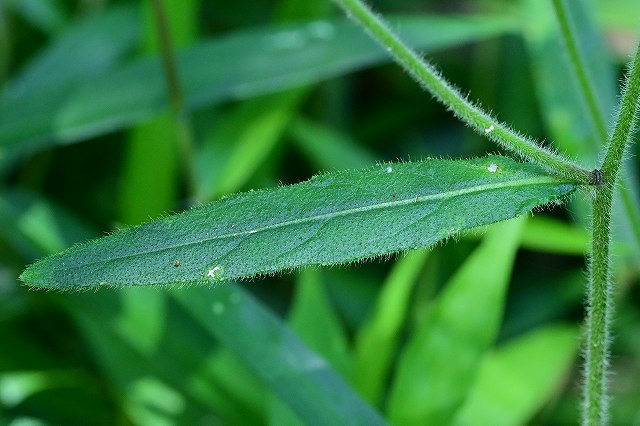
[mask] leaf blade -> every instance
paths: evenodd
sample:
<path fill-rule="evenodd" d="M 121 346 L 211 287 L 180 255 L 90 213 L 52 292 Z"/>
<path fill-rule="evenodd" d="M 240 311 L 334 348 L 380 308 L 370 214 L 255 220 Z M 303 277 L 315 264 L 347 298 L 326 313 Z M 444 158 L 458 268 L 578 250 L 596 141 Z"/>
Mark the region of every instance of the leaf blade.
<path fill-rule="evenodd" d="M 385 425 L 379 414 L 364 402 L 328 364 L 325 360 L 311 350 L 281 321 L 240 286 L 230 285 L 218 286 L 215 293 L 203 287 L 171 291 L 174 296 L 210 333 L 235 352 L 268 387 L 276 395 L 307 424 L 328 425 L 342 424 L 363 425 Z"/>
<path fill-rule="evenodd" d="M 391 423 L 404 425 L 449 424 L 466 397 L 473 383 L 482 359 L 489 350 L 499 331 L 506 293 L 519 244 L 520 235 L 527 217 L 521 217 L 494 226 L 482 242 L 452 276 L 434 302 L 425 319 L 417 327 L 400 356 L 394 382 L 389 399 L 388 410 Z"/>
<path fill-rule="evenodd" d="M 187 106 L 194 109 L 231 99 L 248 98 L 317 82 L 389 60 L 386 53 L 344 18 L 330 21 L 314 21 L 301 24 L 252 29 L 195 44 L 179 54 L 176 59 L 184 89 Z M 144 58 L 127 64 L 108 74 L 85 80 L 77 80 L 42 90 L 29 91 L 17 99 L 5 96 L 0 97 L 0 151 L 28 147 L 39 149 L 59 143 L 74 142 L 131 126 L 163 111 L 168 105 L 159 58 Z M 503 34 L 514 30 L 514 20 L 501 16 L 476 17 L 399 17 L 393 19 L 409 43 L 419 49 L 431 51 Z M 297 39 L 304 42 L 295 45 Z"/>
<path fill-rule="evenodd" d="M 174 283 L 214 282 L 251 277 L 311 265 L 341 264 L 409 249 L 429 246 L 462 230 L 515 217 L 545 203 L 564 197 L 577 188 L 576 184 L 551 177 L 536 166 L 518 163 L 505 157 L 494 156 L 478 159 L 457 161 L 432 159 L 420 162 L 378 165 L 368 169 L 325 174 L 296 185 L 229 196 L 208 205 L 116 233 L 43 260 L 29 267 L 22 275 L 23 281 L 36 286 L 64 288 L 97 285 L 154 285 Z"/>

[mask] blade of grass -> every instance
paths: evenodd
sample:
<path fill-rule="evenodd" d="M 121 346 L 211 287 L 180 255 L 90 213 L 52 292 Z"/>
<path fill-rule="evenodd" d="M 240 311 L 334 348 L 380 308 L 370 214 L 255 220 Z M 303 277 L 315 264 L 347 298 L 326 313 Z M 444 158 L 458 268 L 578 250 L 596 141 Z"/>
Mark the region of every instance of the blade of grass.
<path fill-rule="evenodd" d="M 297 277 L 296 294 L 289 315 L 290 326 L 303 341 L 307 345 L 328 361 L 330 365 L 348 381 L 351 377 L 350 362 L 346 332 L 329 298 L 321 274 L 317 271 L 309 269 L 300 272 Z"/>
<path fill-rule="evenodd" d="M 109 8 L 103 13 L 93 15 L 80 19 L 44 49 L 33 57 L 25 66 L 8 84 L 2 93 L 2 100 L 13 99 L 17 101 L 23 97 L 35 96 L 40 93 L 59 87 L 63 87 L 102 75 L 113 69 L 122 61 L 123 57 L 133 49 L 139 37 L 139 31 L 137 23 L 138 17 L 133 7 L 124 5 Z"/>
<path fill-rule="evenodd" d="M 210 290 L 203 287 L 171 292 L 175 298 L 213 335 L 238 354 L 279 398 L 283 401 L 305 422 L 320 425 L 350 424 L 359 425 L 373 425 L 384 424 L 382 418 L 362 401 L 329 366 L 325 361 L 309 349 L 271 313 L 259 304 L 247 293 L 239 287 L 230 284 L 217 287 L 215 301 L 211 303 Z"/>
<path fill-rule="evenodd" d="M 601 108 L 602 102 L 598 101 L 596 93 L 585 62 L 573 29 L 569 14 L 569 11 L 565 0 L 553 0 L 553 6 L 559 23 L 562 35 L 570 60 L 573 70 L 577 78 L 582 96 L 586 105 L 590 117 L 590 121 L 595 128 L 600 144 L 604 144 L 608 137 L 607 125 L 604 119 L 604 112 Z M 578 8 L 574 5 L 574 9 Z"/>
<path fill-rule="evenodd" d="M 231 99 L 247 98 L 316 82 L 382 62 L 386 59 L 385 54 L 358 29 L 341 19 L 297 24 L 291 24 L 241 31 L 217 39 L 204 41 L 185 50 L 178 55 L 177 61 L 185 92 L 186 103 L 190 110 Z M 41 148 L 59 143 L 68 143 L 117 130 L 145 120 L 163 110 L 168 104 L 163 88 L 162 74 L 157 58 L 137 60 L 107 75 L 56 87 L 45 91 L 31 91 L 16 99 L 4 97 L 0 98 L 0 145 L 2 149 L 17 145 Z M 430 17 L 403 17 L 393 18 L 413 46 L 432 51 L 502 34 L 513 30 L 513 21 L 501 17 L 486 16 L 474 18 Z M 212 61 L 211 58 L 224 58 L 224 62 Z"/>
<path fill-rule="evenodd" d="M 193 162 L 194 140 L 189 115 L 187 110 L 183 86 L 179 77 L 170 26 L 168 15 L 174 20 L 178 17 L 185 16 L 193 21 L 188 26 L 192 32 L 197 22 L 195 13 L 200 1 L 182 2 L 178 5 L 173 2 L 173 6 L 184 13 L 176 13 L 172 10 L 166 11 L 163 0 L 151 0 L 151 2 L 161 55 L 164 75 L 172 112 L 175 137 L 178 145 L 182 168 L 189 194 L 193 196 L 196 190 L 196 177 Z"/>
<path fill-rule="evenodd" d="M 375 163 L 379 160 L 377 156 L 345 135 L 321 124 L 313 122 L 302 117 L 296 117 L 287 129 L 295 145 L 314 165 L 318 170 L 335 170 L 361 168 Z"/>
<path fill-rule="evenodd" d="M 297 279 L 295 297 L 289 315 L 289 322 L 293 331 L 313 350 L 327 361 L 335 371 L 341 375 L 346 381 L 351 381 L 350 361 L 346 333 L 328 297 L 321 274 L 317 271 L 309 269 L 299 272 Z M 269 418 L 270 424 L 277 425 L 288 424 L 286 425 L 303 424 L 285 404 L 274 398 L 270 403 Z"/>
<path fill-rule="evenodd" d="M 498 333 L 503 313 L 506 293 L 521 234 L 526 218 L 522 217 L 495 226 L 481 244 L 463 264 L 442 290 L 423 323 L 416 329 L 401 356 L 389 401 L 388 414 L 392 423 L 405 425 L 450 424 L 459 408 L 466 398 L 475 379 L 481 361 L 492 345 Z"/>
<path fill-rule="evenodd" d="M 545 402 L 549 401 L 570 372 L 579 349 L 579 334 L 577 328 L 564 325 L 550 325 L 533 331 L 506 343 L 488 354 L 480 368 L 477 379 L 464 405 L 457 414 L 453 425 L 488 425 L 515 426 L 529 423 L 536 412 L 540 410 Z"/>
<path fill-rule="evenodd" d="M 21 1 L 7 1 L 0 7 L 5 7 L 9 10 L 22 18 L 40 30 L 45 33 L 54 34 L 61 30 L 64 26 L 68 18 L 64 9 L 59 3 L 51 0 L 23 0 Z"/>
<path fill-rule="evenodd" d="M 196 163 L 198 187 L 196 198 L 202 201 L 214 199 L 228 193 L 240 190 L 264 163 L 268 156 L 274 151 L 295 111 L 307 94 L 309 89 L 301 88 L 243 102 L 222 118 L 222 122 L 215 126 L 212 132 L 204 137 L 203 144 L 196 156 Z"/>
<path fill-rule="evenodd" d="M 181 89 L 173 89 L 179 92 L 172 95 L 173 101 L 173 115 L 164 113 L 132 129 L 127 145 L 120 187 L 120 220 L 127 225 L 138 224 L 176 209 L 180 181 L 179 177 L 180 157 L 187 180 L 193 179 L 192 166 L 185 167 L 186 163 L 192 164 L 190 142 L 181 136 L 189 135 L 187 118 L 183 117 Z M 144 53 L 149 54 L 157 53 L 164 44 L 175 42 L 177 48 L 187 46 L 195 40 L 197 32 L 197 13 L 200 2 L 195 0 L 177 3 L 163 2 L 168 9 L 167 19 L 153 20 L 155 15 L 149 2 L 145 2 L 140 6 L 144 9 L 141 14 L 142 22 L 146 24 L 144 34 Z M 165 59 L 171 69 L 172 59 Z M 170 49 L 165 55 L 174 57 Z M 178 85 L 175 81 L 167 86 L 172 87 Z M 170 30 L 171 36 L 167 34 Z"/>
<path fill-rule="evenodd" d="M 0 238 L 9 243 L 14 252 L 19 254 L 27 261 L 68 248 L 75 243 L 100 235 L 86 223 L 60 206 L 31 192 L 13 188 L 0 191 Z"/>
<path fill-rule="evenodd" d="M 588 115 L 585 106 L 580 97 L 579 87 L 572 77 L 571 67 L 556 28 L 557 24 L 549 4 L 535 0 L 523 1 L 521 7 L 522 33 L 530 60 L 530 66 L 540 109 L 546 130 L 550 133 L 557 148 L 590 164 L 595 167 L 599 145 L 591 122 L 587 120 Z"/>
<path fill-rule="evenodd" d="M 257 424 L 260 417 L 253 408 L 234 398 L 234 394 L 220 383 L 207 367 L 214 342 L 187 314 L 174 303 L 169 303 L 164 324 L 165 328 L 154 352 L 147 352 L 144 344 L 131 344 L 132 335 L 122 331 L 121 323 L 124 312 L 119 311 L 119 294 L 111 292 L 69 294 L 60 299 L 60 303 L 72 316 L 86 340 L 95 361 L 101 370 L 103 380 L 109 385 L 114 404 L 118 409 L 132 416 L 132 420 L 141 420 L 145 413 L 145 407 L 154 407 L 161 413 L 162 396 L 147 395 L 142 401 L 135 390 L 148 385 L 149 381 L 158 385 L 153 387 L 166 388 L 175 391 L 180 390 L 184 408 L 166 414 L 172 422 L 190 424 L 199 423 L 210 417 L 211 413 L 232 424 L 247 422 Z M 133 331 L 137 324 L 129 324 Z M 142 326 L 138 331 L 142 333 L 146 330 Z M 196 415 L 200 418 L 185 417 Z"/>
<path fill-rule="evenodd" d="M 402 328 L 409 306 L 413 287 L 428 255 L 428 251 L 422 250 L 411 252 L 396 262 L 392 270 L 387 277 L 378 296 L 375 307 L 370 317 L 358 331 L 355 342 L 354 357 L 355 380 L 359 390 L 364 397 L 376 406 L 381 403 L 385 388 L 386 381 L 393 364 L 393 357 L 397 349 Z"/>
<path fill-rule="evenodd" d="M 530 219 L 527 223 L 522 235 L 521 242 L 522 247 L 531 250 L 535 250 L 548 253 L 554 253 L 567 255 L 582 256 L 588 253 L 590 249 L 590 237 L 588 231 L 573 225 L 568 224 L 559 220 L 544 216 L 537 216 Z"/>

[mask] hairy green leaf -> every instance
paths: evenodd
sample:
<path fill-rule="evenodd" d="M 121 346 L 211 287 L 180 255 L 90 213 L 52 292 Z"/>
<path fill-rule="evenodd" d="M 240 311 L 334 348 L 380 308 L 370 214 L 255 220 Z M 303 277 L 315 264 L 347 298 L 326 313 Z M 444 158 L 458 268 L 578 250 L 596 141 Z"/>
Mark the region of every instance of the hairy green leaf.
<path fill-rule="evenodd" d="M 296 185 L 229 196 L 216 202 L 120 232 L 71 249 L 40 261 L 28 268 L 20 278 L 34 286 L 63 288 L 100 285 L 158 285 L 176 283 L 216 282 L 249 277 L 310 265 L 342 264 L 404 250 L 429 246 L 462 230 L 514 217 L 550 201 L 559 199 L 576 189 L 576 184 L 549 176 L 536 166 L 518 163 L 506 157 L 493 156 L 484 158 L 457 161 L 433 159 L 418 162 L 381 164 L 367 169 L 323 174 Z"/>

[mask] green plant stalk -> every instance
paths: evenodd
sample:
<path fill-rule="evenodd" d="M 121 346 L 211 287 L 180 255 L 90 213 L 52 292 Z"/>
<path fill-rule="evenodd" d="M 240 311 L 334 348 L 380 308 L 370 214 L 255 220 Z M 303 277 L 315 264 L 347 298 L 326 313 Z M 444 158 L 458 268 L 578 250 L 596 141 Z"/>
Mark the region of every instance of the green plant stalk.
<path fill-rule="evenodd" d="M 640 104 L 640 44 L 637 49 L 623 88 L 622 98 L 614 131 L 602 165 L 601 170 L 605 177 L 611 186 L 615 185 L 615 180 L 618 174 L 625 150 L 631 144 L 638 117 L 638 111 Z"/>
<path fill-rule="evenodd" d="M 603 112 L 598 106 L 597 98 L 593 83 L 587 74 L 584 58 L 580 50 L 575 36 L 575 32 L 572 28 L 566 5 L 566 0 L 553 0 L 554 9 L 561 29 L 562 37 L 565 43 L 571 64 L 576 75 L 581 91 L 585 103 L 601 144 L 604 145 L 608 139 L 608 131 Z M 626 186 L 622 186 L 617 187 L 623 202 L 623 207 L 630 223 L 633 234 L 640 244 L 640 220 L 638 217 L 638 208 L 630 189 Z"/>
<path fill-rule="evenodd" d="M 526 160 L 537 164 L 551 173 L 565 177 L 577 182 L 587 184 L 591 179 L 589 172 L 549 149 L 541 146 L 534 141 L 517 133 L 505 124 L 498 121 L 463 96 L 456 88 L 446 81 L 432 65 L 427 62 L 398 38 L 379 17 L 377 17 L 361 0 L 334 0 L 339 6 L 343 8 L 349 17 L 369 32 L 372 37 L 390 52 L 396 62 L 403 68 L 422 86 L 464 122 L 476 131 Z"/>
<path fill-rule="evenodd" d="M 595 187 L 593 203 L 592 256 L 590 264 L 590 281 L 588 293 L 587 334 L 586 354 L 585 383 L 583 398 L 583 425 L 595 426 L 606 423 L 608 410 L 607 381 L 607 371 L 609 363 L 610 324 L 613 308 L 612 294 L 614 285 L 611 279 L 610 264 L 611 255 L 610 251 L 611 215 L 613 192 L 625 149 L 630 145 L 635 128 L 640 101 L 640 46 L 639 46 L 625 84 L 620 108 L 615 128 L 601 169 L 603 182 Z"/>
<path fill-rule="evenodd" d="M 610 275 L 610 230 L 612 199 L 613 190 L 605 184 L 595 188 L 592 230 L 592 252 L 590 266 L 590 279 L 587 298 L 587 336 L 585 350 L 585 381 L 583 391 L 583 425 L 598 426 L 606 423 L 608 408 L 607 385 L 607 371 L 609 366 L 610 322 L 613 311 L 612 300 L 613 285 Z"/>
<path fill-rule="evenodd" d="M 179 144 L 181 153 L 181 163 L 187 179 L 187 186 L 190 196 L 195 196 L 197 189 L 196 171 L 193 165 L 194 149 L 193 136 L 190 123 L 187 112 L 184 105 L 184 96 L 178 75 L 173 47 L 168 23 L 166 18 L 164 5 L 161 0 L 151 0 L 154 13 L 160 46 L 162 54 L 162 60 L 175 123 L 176 138 Z"/>

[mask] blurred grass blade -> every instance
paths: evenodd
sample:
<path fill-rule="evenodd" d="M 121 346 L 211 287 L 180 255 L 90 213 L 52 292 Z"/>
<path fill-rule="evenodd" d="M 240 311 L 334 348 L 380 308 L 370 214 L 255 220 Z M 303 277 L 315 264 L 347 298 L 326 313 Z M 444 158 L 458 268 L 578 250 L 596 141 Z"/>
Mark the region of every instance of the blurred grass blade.
<path fill-rule="evenodd" d="M 177 59 L 188 105 L 195 108 L 230 99 L 251 97 L 320 81 L 388 60 L 388 55 L 355 26 L 342 19 L 242 31 L 219 39 L 203 42 L 185 50 Z M 5 97 L 0 98 L 0 146 L 31 145 L 41 147 L 61 142 L 67 143 L 127 127 L 163 111 L 168 105 L 162 71 L 157 58 L 140 60 L 107 75 L 80 82 L 74 86 L 62 85 L 46 91 L 36 90 L 25 93 L 19 98 Z M 513 20 L 498 16 L 477 17 L 416 17 L 392 18 L 404 38 L 415 48 L 431 51 L 499 35 L 514 29 Z"/>
<path fill-rule="evenodd" d="M 111 69 L 116 65 L 123 55 L 132 49 L 139 38 L 138 15 L 133 7 L 120 6 L 108 9 L 105 13 L 90 16 L 80 20 L 44 50 L 35 56 L 15 78 L 9 82 L 2 95 L 2 100 L 12 100 L 19 103 L 23 97 L 42 95 L 49 90 L 67 90 L 71 84 L 90 79 Z M 49 115 L 56 111 L 48 110 Z"/>
<path fill-rule="evenodd" d="M 320 123 L 316 123 L 301 117 L 296 117 L 289 126 L 287 130 L 296 146 L 314 165 L 319 170 L 336 170 L 362 168 L 374 163 L 379 159 L 374 154 L 345 135 Z"/>
<path fill-rule="evenodd" d="M 590 250 L 590 236 L 587 230 L 547 216 L 536 216 L 528 220 L 522 235 L 521 244 L 522 247 L 530 250 L 536 250 L 542 252 L 578 256 L 585 256 Z"/>
<path fill-rule="evenodd" d="M 120 220 L 127 225 L 135 225 L 170 211 L 174 211 L 177 205 L 180 158 L 187 152 L 181 152 L 179 138 L 175 136 L 180 133 L 182 122 L 166 113 L 158 115 L 152 119 L 133 128 L 129 135 L 121 178 L 119 202 Z M 155 25 L 146 24 L 143 38 L 145 54 L 159 53 L 161 42 L 159 24 L 154 19 L 154 7 L 165 8 L 167 31 L 170 35 L 169 41 L 174 49 L 188 45 L 196 39 L 198 28 L 198 11 L 200 7 L 200 0 L 190 0 L 177 3 L 169 2 L 141 2 L 143 23 L 155 22 Z M 191 170 L 183 170 L 188 177 Z"/>
<path fill-rule="evenodd" d="M 454 424 L 460 426 L 494 425 L 513 426 L 528 424 L 533 416 L 542 408 L 543 404 L 551 399 L 558 387 L 569 374 L 578 351 L 580 342 L 578 330 L 574 327 L 559 325 L 545 327 L 513 340 L 489 354 L 482 364 L 476 381 L 465 404 L 456 417 Z"/>
<path fill-rule="evenodd" d="M 387 163 L 362 170 L 344 171 L 317 176 L 305 182 L 272 190 L 264 190 L 229 196 L 213 203 L 104 237 L 42 260 L 28 268 L 21 277 L 24 282 L 34 286 L 64 288 L 103 285 L 154 285 L 180 283 L 217 282 L 288 270 L 301 266 L 340 264 L 413 248 L 427 247 L 462 230 L 507 219 L 524 213 L 539 205 L 564 197 L 578 187 L 574 184 L 551 177 L 535 166 L 516 162 L 506 157 L 493 156 L 484 158 L 457 161 L 434 159 L 411 163 Z"/>
<path fill-rule="evenodd" d="M 330 426 L 343 424 L 360 425 L 380 425 L 385 423 L 381 417 L 354 393 L 323 359 L 307 348 L 290 329 L 285 326 L 272 314 L 239 287 L 230 284 L 215 288 L 216 302 L 210 302 L 211 290 L 203 287 L 189 289 L 173 292 L 177 300 L 205 327 L 222 342 L 237 353 L 274 392 L 307 424 L 324 425 Z"/>
<path fill-rule="evenodd" d="M 348 380 L 350 376 L 350 362 L 346 332 L 333 306 L 325 288 L 322 276 L 319 271 L 311 269 L 300 271 L 297 282 L 296 293 L 289 316 L 289 320 L 291 327 L 304 342 L 308 346 L 326 359 L 335 370 Z"/>
<path fill-rule="evenodd" d="M 238 105 L 225 116 L 220 125 L 215 127 L 211 133 L 205 137 L 203 145 L 197 154 L 197 200 L 211 200 L 228 193 L 238 191 L 259 168 L 264 166 L 265 160 L 278 144 L 287 125 L 301 102 L 308 93 L 308 89 L 302 88 L 246 101 Z"/>
<path fill-rule="evenodd" d="M 536 87 L 543 117 L 557 147 L 568 155 L 590 162 L 594 165 L 601 145 L 598 132 L 588 113 L 565 48 L 551 2 L 542 2 L 535 0 L 525 0 L 522 4 L 523 37 L 530 55 L 532 70 L 536 83 Z M 592 21 L 579 6 L 583 2 L 566 2 L 567 6 L 577 15 L 583 18 L 574 20 L 578 42 L 584 53 L 590 55 L 585 57 L 585 63 L 592 67 L 587 71 L 598 91 L 597 97 L 601 111 L 614 111 L 616 90 L 607 55 L 592 28 Z"/>
<path fill-rule="evenodd" d="M 18 253 L 28 261 L 65 249 L 78 242 L 100 235 L 85 222 L 54 203 L 32 192 L 14 188 L 0 191 L 0 239 L 0 248 L 6 244 L 12 249 L 14 255 Z"/>
<path fill-rule="evenodd" d="M 289 315 L 289 322 L 292 329 L 303 341 L 311 349 L 324 358 L 345 380 L 350 381 L 351 373 L 346 332 L 327 294 L 322 274 L 318 270 L 308 269 L 298 274 L 295 297 Z M 278 399 L 273 398 L 269 408 L 269 423 L 273 425 L 291 425 L 300 424 L 300 421 L 291 410 Z"/>
<path fill-rule="evenodd" d="M 377 405 L 383 396 L 385 381 L 391 368 L 401 331 L 409 305 L 413 287 L 429 253 L 428 251 L 412 251 L 396 262 L 392 270 L 387 277 L 377 300 L 375 309 L 368 320 L 359 331 L 356 340 L 354 365 L 356 382 L 359 390 L 370 402 Z"/>
<path fill-rule="evenodd" d="M 214 413 L 225 422 L 231 424 L 245 423 L 258 424 L 259 415 L 253 407 L 245 405 L 245 401 L 238 400 L 235 393 L 218 380 L 215 370 L 218 359 L 210 357 L 215 341 L 172 298 L 168 297 L 166 309 L 162 312 L 166 319 L 160 325 L 162 333 L 153 345 L 148 345 L 150 338 L 139 336 L 143 342 L 134 342 L 136 327 L 139 334 L 148 330 L 145 325 L 127 324 L 128 329 L 123 328 L 124 317 L 128 315 L 127 309 L 121 310 L 118 291 L 95 293 L 79 293 L 66 295 L 59 300 L 73 317 L 88 344 L 96 364 L 101 368 L 103 376 L 114 390 L 119 408 L 138 420 L 145 407 L 157 410 L 164 399 L 150 401 L 151 395 L 147 395 L 147 400 L 140 400 L 141 395 L 135 390 L 149 386 L 149 380 L 154 382 L 153 388 L 178 391 L 183 403 L 177 405 L 175 410 L 160 410 L 172 417 L 175 424 L 199 424 Z M 229 363 L 225 363 L 229 374 L 235 374 L 239 383 L 244 380 Z M 139 295 L 155 290 L 148 288 L 140 288 Z M 137 320 L 148 312 L 138 312 Z M 197 420 L 189 417 L 193 415 L 200 416 Z M 135 424 L 149 424 L 143 421 Z M 159 313 L 153 311 L 152 317 Z"/>
<path fill-rule="evenodd" d="M 123 165 L 120 179 L 119 200 L 119 220 L 126 225 L 135 225 L 156 217 L 176 209 L 177 204 L 179 181 L 179 151 L 177 146 L 175 124 L 168 114 L 161 114 L 146 122 L 141 123 L 131 130 L 125 150 Z"/>
<path fill-rule="evenodd" d="M 4 13 L 3 8 L 5 7 L 12 12 L 43 32 L 53 34 L 60 30 L 65 24 L 67 17 L 63 7 L 57 1 L 51 0 L 21 0 L 17 1 L 9 0 L 0 5 L 0 13 Z"/>
<path fill-rule="evenodd" d="M 389 417 L 392 423 L 406 425 L 441 425 L 450 424 L 456 412 L 464 401 L 475 379 L 481 360 L 489 350 L 498 332 L 504 308 L 504 301 L 522 230 L 526 217 L 521 217 L 495 226 L 447 284 L 422 323 L 418 327 L 399 360 L 396 378 L 389 401 Z"/>

